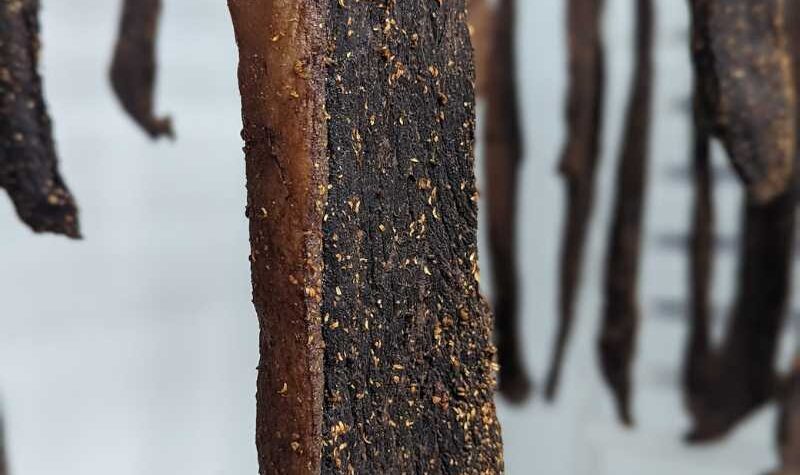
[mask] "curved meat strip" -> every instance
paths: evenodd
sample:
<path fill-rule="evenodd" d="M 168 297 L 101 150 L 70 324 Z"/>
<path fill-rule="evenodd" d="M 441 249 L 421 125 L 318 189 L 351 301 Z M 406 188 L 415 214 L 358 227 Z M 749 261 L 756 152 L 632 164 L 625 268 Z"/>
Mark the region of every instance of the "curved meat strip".
<path fill-rule="evenodd" d="M 74 238 L 80 238 L 77 208 L 73 198 L 59 173 L 51 123 L 43 95 L 42 80 L 38 71 L 38 58 L 40 51 L 39 0 L 14 0 L 4 2 L 0 9 L 0 188 L 5 188 L 13 202 L 20 218 L 35 232 L 47 232 L 61 234 Z"/>
<path fill-rule="evenodd" d="M 131 117 L 151 138 L 156 139 L 165 136 L 175 138 L 170 117 L 159 118 L 154 114 L 155 87 L 157 66 L 156 61 L 156 48 L 158 27 L 161 10 L 161 0 L 124 0 L 117 41 L 110 70 L 110 78 L 113 89 L 122 106 Z"/>
<path fill-rule="evenodd" d="M 699 85 L 695 80 L 693 115 L 693 150 L 692 165 L 694 192 L 694 207 L 691 225 L 690 248 L 689 284 L 691 321 L 688 344 L 686 348 L 683 376 L 685 402 L 690 412 L 694 412 L 693 406 L 704 390 L 712 354 L 711 341 L 712 312 L 711 301 L 711 283 L 713 274 L 714 254 L 715 215 L 714 204 L 714 176 L 711 168 L 710 135 L 702 107 Z"/>
<path fill-rule="evenodd" d="M 499 392 L 512 402 L 524 402 L 532 389 L 522 356 L 521 332 L 518 313 L 518 278 L 516 244 L 518 172 L 522 151 L 517 85 L 515 77 L 516 69 L 513 44 L 515 27 L 514 0 L 500 0 L 495 16 L 495 26 L 489 64 L 485 64 L 487 71 L 485 136 L 486 144 L 484 164 L 487 180 L 486 184 L 489 227 L 489 244 L 491 255 L 491 269 L 495 282 L 493 304 L 499 364 Z"/>
<path fill-rule="evenodd" d="M 600 148 L 601 123 L 604 105 L 605 65 L 601 26 L 604 0 L 567 0 L 567 24 L 569 43 L 569 67 L 570 81 L 566 114 L 568 131 L 559 170 L 564 179 L 567 204 L 560 259 L 559 322 L 546 387 L 546 399 L 553 400 L 556 395 L 565 353 L 573 326 L 576 298 L 581 278 L 583 256 L 593 205 L 596 169 Z"/>
<path fill-rule="evenodd" d="M 625 425 L 631 425 L 633 421 L 630 407 L 631 373 L 639 317 L 638 288 L 639 264 L 641 251 L 642 221 L 646 190 L 650 135 L 653 71 L 654 11 L 653 0 L 636 0 L 636 21 L 634 78 L 628 108 L 621 155 L 618 166 L 617 175 L 615 206 L 607 254 L 605 281 L 605 306 L 598 346 L 603 374 L 614 395 L 619 416 Z"/>

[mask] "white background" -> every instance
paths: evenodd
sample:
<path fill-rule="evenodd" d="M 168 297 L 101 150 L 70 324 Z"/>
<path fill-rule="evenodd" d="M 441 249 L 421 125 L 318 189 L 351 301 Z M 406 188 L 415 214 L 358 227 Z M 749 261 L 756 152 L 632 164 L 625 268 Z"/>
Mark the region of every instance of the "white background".
<path fill-rule="evenodd" d="M 152 145 L 118 109 L 105 80 L 120 2 L 104 0 L 44 0 L 44 71 L 64 174 L 80 203 L 85 241 L 33 235 L 18 223 L 6 198 L 0 197 L 0 397 L 6 413 L 12 470 L 15 475 L 236 475 L 257 473 L 254 443 L 254 391 L 257 356 L 257 323 L 251 306 L 235 45 L 224 0 L 167 0 L 162 32 L 159 110 L 173 112 L 179 140 Z M 666 309 L 683 298 L 686 267 L 683 253 L 663 243 L 686 232 L 690 197 L 686 182 L 675 176 L 688 160 L 687 123 L 682 108 L 690 93 L 685 1 L 658 1 L 659 17 L 656 119 L 643 270 L 644 319 L 637 372 L 636 429 L 628 432 L 615 425 L 609 398 L 597 375 L 593 338 L 599 315 L 599 288 L 611 183 L 630 70 L 631 0 L 609 0 L 607 14 L 610 89 L 603 163 L 579 322 L 558 404 L 550 408 L 538 399 L 522 408 L 501 407 L 509 475 L 580 475 L 753 475 L 774 466 L 771 411 L 760 414 L 724 445 L 689 451 L 679 442 L 686 425 L 677 384 L 685 329 L 683 315 Z M 520 253 L 524 278 L 523 309 L 528 364 L 541 381 L 548 360 L 555 316 L 556 264 L 562 215 L 562 186 L 554 171 L 563 138 L 562 111 L 565 75 L 561 0 L 519 1 L 520 82 L 525 113 L 526 149 L 520 210 Z M 739 198 L 735 183 L 727 180 L 719 192 L 720 223 L 726 237 L 734 236 Z M 733 251 L 722 251 L 716 280 L 719 308 L 726 308 L 734 277 Z"/>

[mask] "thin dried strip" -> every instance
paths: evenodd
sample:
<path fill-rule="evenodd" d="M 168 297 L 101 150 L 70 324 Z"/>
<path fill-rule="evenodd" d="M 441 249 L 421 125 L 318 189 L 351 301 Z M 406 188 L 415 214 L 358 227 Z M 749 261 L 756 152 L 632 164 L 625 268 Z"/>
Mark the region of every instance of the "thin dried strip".
<path fill-rule="evenodd" d="M 229 0 L 240 54 L 239 76 L 243 107 L 254 299 L 262 331 L 258 387 L 257 443 L 262 474 L 429 473 L 503 473 L 502 444 L 493 401 L 496 367 L 491 314 L 479 293 L 476 238 L 477 196 L 473 171 L 474 112 L 472 55 L 464 1 L 342 2 L 338 0 Z"/>
<path fill-rule="evenodd" d="M 740 422 L 775 396 L 778 382 L 775 370 L 775 361 L 780 333 L 785 321 L 790 287 L 794 237 L 796 196 L 794 180 L 792 186 L 784 193 L 766 205 L 756 203 L 752 196 L 747 199 L 744 208 L 742 245 L 740 251 L 740 263 L 735 307 L 722 347 L 707 363 L 701 389 L 689 406 L 694 425 L 687 439 L 693 443 L 715 440 L 724 436 Z"/>
<path fill-rule="evenodd" d="M 693 53 L 694 65 L 701 82 L 703 98 L 713 134 L 722 141 L 734 166 L 755 202 L 763 203 L 784 192 L 791 180 L 795 154 L 795 94 L 791 71 L 791 63 L 784 26 L 785 0 L 690 0 L 693 14 Z"/>
<path fill-rule="evenodd" d="M 38 58 L 40 53 L 39 0 L 9 0 L 0 5 L 0 188 L 5 188 L 13 202 L 20 219 L 36 232 L 48 232 L 62 234 L 74 238 L 80 237 L 77 210 L 74 200 L 59 173 L 51 123 L 43 95 L 42 81 L 38 71 Z"/>
<path fill-rule="evenodd" d="M 500 371 L 499 390 L 509 401 L 520 402 L 527 398 L 531 390 L 531 385 L 522 356 L 521 331 L 519 326 L 518 303 L 519 290 L 516 245 L 517 219 L 516 215 L 517 205 L 519 169 L 522 153 L 521 127 L 518 107 L 514 39 L 515 9 L 514 0 L 500 0 L 495 18 L 496 26 L 491 50 L 490 63 L 482 65 L 488 70 L 488 82 L 486 90 L 487 108 L 485 119 L 485 150 L 484 167 L 486 175 L 486 202 L 488 209 L 490 261 L 494 285 L 493 305 Z M 479 62 L 477 66 L 479 72 L 482 66 Z"/>
<path fill-rule="evenodd" d="M 635 0 L 636 5 L 635 66 L 620 159 L 618 165 L 614 214 L 612 222 L 606 265 L 605 286 L 605 304 L 598 346 L 603 374 L 614 395 L 618 414 L 624 424 L 631 425 L 633 421 L 630 405 L 631 384 L 631 370 L 634 357 L 636 337 L 640 316 L 638 297 L 638 286 L 642 231 L 642 221 L 647 180 L 652 99 L 653 65 L 654 8 L 652 0 Z"/>
<path fill-rule="evenodd" d="M 684 398 L 689 411 L 695 413 L 694 403 L 705 391 L 706 372 L 712 356 L 711 337 L 712 320 L 711 291 L 715 251 L 714 175 L 712 170 L 710 150 L 710 134 L 700 94 L 699 84 L 695 79 L 693 117 L 693 148 L 692 159 L 694 199 L 689 250 L 690 257 L 689 276 L 690 313 L 691 321 L 688 342 L 684 359 Z"/>
<path fill-rule="evenodd" d="M 567 109 L 567 138 L 560 164 L 560 172 L 564 179 L 567 204 L 560 259 L 559 320 L 555 344 L 546 386 L 546 396 L 549 401 L 555 398 L 560 378 L 563 361 L 574 321 L 575 305 L 581 279 L 583 255 L 593 206 L 596 169 L 600 151 L 601 122 L 604 108 L 605 64 L 601 29 L 602 13 L 604 0 L 567 0 L 567 22 L 569 50 L 569 68 L 570 80 Z"/>
<path fill-rule="evenodd" d="M 155 92 L 157 71 L 156 54 L 157 37 L 162 4 L 161 0 L 124 0 L 116 45 L 110 71 L 110 78 L 113 90 L 124 109 L 130 116 L 151 138 L 156 139 L 163 136 L 174 137 L 171 119 L 167 117 L 156 117 L 154 110 Z"/>

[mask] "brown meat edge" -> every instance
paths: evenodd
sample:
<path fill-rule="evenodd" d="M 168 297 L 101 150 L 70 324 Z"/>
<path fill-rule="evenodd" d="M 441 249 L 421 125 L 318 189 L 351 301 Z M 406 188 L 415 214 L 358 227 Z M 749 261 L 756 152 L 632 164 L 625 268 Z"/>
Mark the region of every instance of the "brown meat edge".
<path fill-rule="evenodd" d="M 256 441 L 261 474 L 288 473 L 320 473 L 323 384 L 323 358 L 320 313 L 322 262 L 322 215 L 324 211 L 327 183 L 327 126 L 325 118 L 324 55 L 327 40 L 324 28 L 326 13 L 324 3 L 307 0 L 228 0 L 240 53 L 239 78 L 242 100 L 248 197 L 247 212 L 250 221 L 253 298 L 260 325 L 260 360 L 257 387 L 257 414 Z"/>

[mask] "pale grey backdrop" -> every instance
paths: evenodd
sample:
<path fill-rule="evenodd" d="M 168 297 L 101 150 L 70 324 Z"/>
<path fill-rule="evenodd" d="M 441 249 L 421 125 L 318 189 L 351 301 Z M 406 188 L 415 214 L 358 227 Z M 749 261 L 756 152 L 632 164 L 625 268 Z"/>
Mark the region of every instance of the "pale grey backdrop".
<path fill-rule="evenodd" d="M 13 475 L 181 475 L 236 475 L 257 473 L 253 435 L 257 326 L 250 300 L 235 46 L 224 0 L 167 0 L 162 36 L 159 109 L 174 112 L 179 139 L 152 145 L 119 111 L 104 78 L 117 20 L 116 0 L 44 0 L 44 67 L 64 174 L 80 201 L 85 240 L 81 242 L 31 234 L 18 223 L 5 197 L 0 197 L 0 394 L 7 416 Z M 771 410 L 758 415 L 724 445 L 689 451 L 678 441 L 685 426 L 677 383 L 685 324 L 672 309 L 684 293 L 685 259 L 664 241 L 686 231 L 689 189 L 676 175 L 687 160 L 687 124 L 681 106 L 688 96 L 689 68 L 685 38 L 687 14 L 683 0 L 659 1 L 658 88 L 644 270 L 642 349 L 637 370 L 637 430 L 626 431 L 616 426 L 606 391 L 598 381 L 592 340 L 599 314 L 599 284 L 613 169 L 630 66 L 630 0 L 609 0 L 607 19 L 611 88 L 601 185 L 582 301 L 580 329 L 570 354 L 560 402 L 552 408 L 537 400 L 518 410 L 501 404 L 509 475 L 562 475 L 752 475 L 774 464 Z M 555 275 L 563 192 L 554 172 L 563 135 L 562 118 L 565 61 L 560 0 L 520 1 L 520 68 L 527 151 L 522 173 L 520 252 L 524 274 L 523 310 L 530 368 L 541 378 L 548 359 L 554 320 Z M 720 191 L 721 225 L 728 236 L 734 232 L 737 216 L 738 190 L 731 182 Z M 722 254 L 717 278 L 718 304 L 724 308 L 733 280 L 734 264 L 730 250 Z"/>

